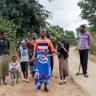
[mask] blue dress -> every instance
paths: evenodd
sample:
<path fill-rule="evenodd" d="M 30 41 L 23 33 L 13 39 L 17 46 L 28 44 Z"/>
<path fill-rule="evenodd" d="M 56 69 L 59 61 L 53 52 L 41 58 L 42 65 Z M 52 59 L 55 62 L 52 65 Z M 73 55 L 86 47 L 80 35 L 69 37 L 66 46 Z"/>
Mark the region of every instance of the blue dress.
<path fill-rule="evenodd" d="M 34 68 L 35 76 L 34 74 L 35 80 L 35 86 L 38 90 L 39 89 L 41 88 L 41 84 L 44 83 L 45 84 L 49 84 L 51 75 L 51 68 L 50 61 L 50 57 L 44 57 L 46 58 L 41 58 L 34 61 Z M 50 51 L 49 48 L 50 47 L 47 42 L 42 42 L 44 43 L 41 42 L 37 44 L 38 48 L 36 52 L 36 58 L 38 58 L 42 56 L 43 54 L 45 56 L 49 54 Z"/>

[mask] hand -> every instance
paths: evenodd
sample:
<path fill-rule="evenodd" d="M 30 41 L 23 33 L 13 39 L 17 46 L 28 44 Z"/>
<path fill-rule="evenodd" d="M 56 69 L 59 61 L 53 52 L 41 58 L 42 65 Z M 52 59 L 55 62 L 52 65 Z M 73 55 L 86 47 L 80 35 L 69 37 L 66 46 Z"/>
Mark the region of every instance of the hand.
<path fill-rule="evenodd" d="M 42 55 L 41 58 L 42 59 L 46 58 L 46 56 L 44 55 Z"/>
<path fill-rule="evenodd" d="M 57 53 L 57 50 L 55 50 L 55 53 Z"/>
<path fill-rule="evenodd" d="M 57 52 L 57 50 L 55 50 L 55 54 L 58 55 L 61 53 Z"/>
<path fill-rule="evenodd" d="M 35 59 L 35 57 L 33 57 L 32 56 L 31 61 L 34 61 Z"/>

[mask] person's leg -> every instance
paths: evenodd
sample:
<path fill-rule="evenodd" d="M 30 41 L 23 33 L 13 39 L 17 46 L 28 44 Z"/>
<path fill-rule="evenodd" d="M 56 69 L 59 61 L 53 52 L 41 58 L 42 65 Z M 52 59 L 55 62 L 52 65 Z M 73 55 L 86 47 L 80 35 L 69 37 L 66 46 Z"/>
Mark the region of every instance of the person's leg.
<path fill-rule="evenodd" d="M 66 78 L 69 74 L 68 62 L 68 58 L 64 59 L 64 63 L 63 67 L 64 65 L 63 76 L 63 83 L 66 83 Z"/>
<path fill-rule="evenodd" d="M 30 71 L 32 78 L 34 75 L 33 64 L 32 60 L 30 63 Z"/>
<path fill-rule="evenodd" d="M 18 75 L 18 70 L 15 70 L 15 77 L 17 85 L 18 83 L 18 77 L 19 73 Z"/>
<path fill-rule="evenodd" d="M 24 82 L 26 77 L 25 72 L 25 64 L 26 63 L 22 62 L 20 63 L 23 75 L 24 79 L 23 80 Z"/>
<path fill-rule="evenodd" d="M 53 56 L 50 57 L 51 67 L 51 72 L 52 74 L 54 64 L 53 60 Z"/>
<path fill-rule="evenodd" d="M 10 72 L 10 82 L 13 87 L 14 85 L 14 73 L 12 72 Z"/>
<path fill-rule="evenodd" d="M 23 71 L 23 75 L 24 79 L 26 78 L 25 71 Z"/>
<path fill-rule="evenodd" d="M 28 70 L 26 70 L 25 73 L 25 79 L 28 79 Z"/>
<path fill-rule="evenodd" d="M 83 50 L 79 50 L 80 59 L 80 63 L 82 67 L 82 72 L 84 75 L 84 54 Z"/>
<path fill-rule="evenodd" d="M 29 82 L 28 77 L 28 64 L 29 63 L 25 62 L 25 76 L 26 82 Z"/>
<path fill-rule="evenodd" d="M 60 57 L 59 60 L 59 72 L 60 78 L 59 85 L 61 85 L 63 81 L 61 80 L 63 79 L 62 74 L 62 65 Z"/>
<path fill-rule="evenodd" d="M 7 84 L 6 80 L 6 76 L 4 75 L 2 78 L 3 84 L 6 85 Z"/>
<path fill-rule="evenodd" d="M 64 78 L 63 83 L 66 83 L 66 76 L 63 76 L 63 80 Z"/>
<path fill-rule="evenodd" d="M 87 71 L 88 59 L 88 49 L 87 49 L 85 50 L 84 51 L 84 73 L 85 77 L 89 77 L 87 75 Z"/>
<path fill-rule="evenodd" d="M 48 92 L 47 84 L 44 84 L 44 91 L 47 92 Z"/>

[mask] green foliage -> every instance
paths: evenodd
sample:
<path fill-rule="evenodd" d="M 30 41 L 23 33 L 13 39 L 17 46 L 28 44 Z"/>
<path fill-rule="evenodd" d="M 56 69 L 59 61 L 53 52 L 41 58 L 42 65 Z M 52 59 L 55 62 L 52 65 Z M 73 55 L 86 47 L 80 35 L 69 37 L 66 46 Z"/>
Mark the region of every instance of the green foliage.
<path fill-rule="evenodd" d="M 90 25 L 92 28 L 92 30 L 96 32 L 96 0 L 81 0 L 78 4 L 81 10 L 81 15 L 80 16 L 84 19 L 88 20 Z"/>
<path fill-rule="evenodd" d="M 92 42 L 91 46 L 89 50 L 91 54 L 96 55 L 96 33 L 92 32 L 92 28 L 89 27 L 88 29 L 90 33 L 91 31 L 92 40 Z"/>
<path fill-rule="evenodd" d="M 62 28 L 59 26 L 52 26 L 48 28 L 48 32 L 50 32 L 52 36 L 57 38 L 61 36 L 59 35 L 64 35 L 64 31 L 63 28 Z"/>
<path fill-rule="evenodd" d="M 65 31 L 65 36 L 66 42 L 67 40 L 70 44 L 71 45 L 76 45 L 77 43 L 77 41 L 75 35 L 73 31 Z"/>
<path fill-rule="evenodd" d="M 46 10 L 45 11 L 44 6 L 39 3 L 38 0 L 6 0 L 5 3 L 6 4 L 3 4 L 1 9 L 2 11 L 1 10 L 1 15 L 5 18 L 10 19 L 8 20 L 13 20 L 13 22 L 14 22 L 16 26 L 17 32 L 16 36 L 19 37 L 17 36 L 22 36 L 23 34 L 27 34 L 27 32 L 31 32 L 33 31 L 38 32 L 38 31 L 41 25 L 42 26 L 46 26 L 47 22 L 46 23 L 46 18 L 48 18 L 50 13 Z"/>
<path fill-rule="evenodd" d="M 0 16 L 0 32 L 4 31 L 8 32 L 8 36 L 10 40 L 14 39 L 15 37 L 16 29 L 15 31 L 15 26 L 12 21 L 7 20 Z"/>

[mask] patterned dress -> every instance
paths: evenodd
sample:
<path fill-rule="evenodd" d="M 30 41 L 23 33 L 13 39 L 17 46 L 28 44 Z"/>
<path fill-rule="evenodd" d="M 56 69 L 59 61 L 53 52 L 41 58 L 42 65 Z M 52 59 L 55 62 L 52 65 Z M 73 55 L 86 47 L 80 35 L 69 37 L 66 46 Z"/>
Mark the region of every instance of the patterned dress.
<path fill-rule="evenodd" d="M 41 83 L 48 84 L 49 84 L 51 73 L 50 58 L 50 57 L 41 58 L 40 57 L 44 55 L 45 55 L 45 56 L 49 54 L 49 53 L 54 51 L 54 48 L 51 42 L 49 42 L 51 41 L 47 39 L 41 40 L 43 39 L 38 39 L 35 44 L 34 50 L 36 51 L 36 58 L 40 58 L 41 59 L 34 60 L 36 61 L 34 63 L 34 68 L 35 76 L 34 74 L 35 80 L 35 85 L 38 90 L 41 86 Z"/>

